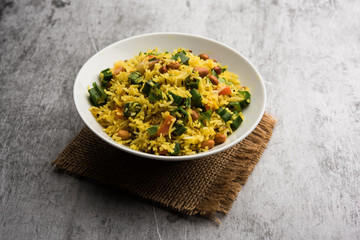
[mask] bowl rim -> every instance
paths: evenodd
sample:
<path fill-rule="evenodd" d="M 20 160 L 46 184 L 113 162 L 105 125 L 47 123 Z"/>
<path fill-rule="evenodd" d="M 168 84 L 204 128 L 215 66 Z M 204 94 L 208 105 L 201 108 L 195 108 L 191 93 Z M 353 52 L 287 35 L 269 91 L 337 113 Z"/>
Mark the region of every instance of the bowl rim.
<path fill-rule="evenodd" d="M 257 126 L 261 120 L 264 114 L 267 100 L 267 95 L 265 86 L 264 81 L 261 75 L 255 66 L 244 56 L 236 50 L 229 46 L 216 40 L 210 39 L 210 38 L 194 34 L 185 33 L 177 32 L 154 32 L 150 33 L 142 34 L 123 39 L 119 41 L 113 43 L 101 49 L 89 58 L 82 66 L 78 72 L 73 85 L 73 93 L 74 103 L 77 111 L 83 121 L 87 127 L 101 139 L 109 144 L 114 147 L 131 154 L 142 157 L 156 160 L 169 161 L 183 161 L 201 158 L 210 156 L 221 152 L 227 149 L 232 147 L 247 137 Z M 118 44 L 140 38 L 148 37 L 153 36 L 167 36 L 165 35 L 174 36 L 184 36 L 196 38 L 208 41 L 220 45 L 225 48 L 233 52 L 242 58 L 245 62 L 251 66 L 256 74 L 260 81 L 260 87 L 262 88 L 264 95 L 264 100 L 261 107 L 261 110 L 255 121 L 253 122 L 251 127 L 239 138 L 232 142 L 216 149 L 211 150 L 199 153 L 192 155 L 170 156 L 166 156 L 151 154 L 134 150 L 126 146 L 111 140 L 105 138 L 86 121 L 86 117 L 81 114 L 80 107 L 76 94 L 76 85 L 80 80 L 80 73 L 90 60 L 96 57 L 101 54 L 105 50 L 114 46 Z"/>

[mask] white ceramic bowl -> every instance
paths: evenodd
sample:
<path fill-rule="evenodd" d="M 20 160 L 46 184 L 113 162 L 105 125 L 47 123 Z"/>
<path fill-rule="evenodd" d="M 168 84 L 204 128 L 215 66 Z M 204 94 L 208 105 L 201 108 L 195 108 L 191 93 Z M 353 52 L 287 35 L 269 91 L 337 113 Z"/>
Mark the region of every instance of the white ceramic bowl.
<path fill-rule="evenodd" d="M 137 36 L 122 40 L 111 45 L 101 50 L 93 56 L 83 65 L 76 78 L 73 90 L 75 105 L 80 116 L 88 127 L 98 136 L 105 141 L 115 147 L 126 152 L 143 157 L 159 160 L 173 161 L 188 160 L 208 156 L 225 150 L 233 146 L 242 140 L 251 133 L 260 121 L 264 113 L 266 98 L 266 93 L 264 83 L 262 77 L 252 63 L 235 50 L 219 42 L 203 37 L 189 34 L 179 33 L 151 33 Z M 244 121 L 238 129 L 234 133 L 230 135 L 225 143 L 219 145 L 208 151 L 193 155 L 183 156 L 160 156 L 137 151 L 131 149 L 114 141 L 104 132 L 102 128 L 89 111 L 91 104 L 87 89 L 94 82 L 99 82 L 99 72 L 105 68 L 112 67 L 114 62 L 131 58 L 141 51 L 145 51 L 158 47 L 158 51 L 172 50 L 179 47 L 192 50 L 194 54 L 207 53 L 211 57 L 228 66 L 228 70 L 237 74 L 242 84 L 250 88 L 251 98 L 251 104 L 243 110 Z"/>

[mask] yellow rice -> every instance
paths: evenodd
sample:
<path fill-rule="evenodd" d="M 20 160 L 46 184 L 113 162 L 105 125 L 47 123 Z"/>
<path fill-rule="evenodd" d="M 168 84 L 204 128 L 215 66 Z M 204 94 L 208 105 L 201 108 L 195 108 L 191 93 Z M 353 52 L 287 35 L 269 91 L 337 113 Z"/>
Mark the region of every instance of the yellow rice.
<path fill-rule="evenodd" d="M 153 69 L 151 70 L 145 66 L 145 72 L 142 77 L 144 82 L 150 80 L 161 84 L 160 89 L 163 94 L 163 100 L 156 101 L 155 103 L 150 103 L 148 97 L 142 93 L 143 86 L 131 85 L 128 79 L 130 73 L 137 70 L 136 66 L 143 61 L 150 55 L 158 50 L 150 50 L 145 53 L 141 53 L 126 61 L 122 60 L 115 62 L 114 66 L 111 70 L 114 74 L 114 69 L 122 66 L 125 70 L 114 76 L 110 82 L 111 86 L 104 90 L 108 96 L 108 100 L 105 105 L 98 107 L 91 107 L 90 111 L 107 134 L 115 141 L 121 144 L 128 146 L 132 149 L 148 153 L 159 154 L 159 151 L 165 150 L 170 154 L 174 149 L 175 143 L 179 143 L 181 147 L 179 155 L 189 155 L 208 150 L 207 148 L 201 148 L 201 143 L 207 140 L 213 139 L 217 133 L 228 135 L 232 133 L 231 124 L 231 120 L 225 123 L 215 111 L 212 113 L 210 121 L 202 120 L 202 123 L 199 120 L 193 121 L 190 116 L 192 111 L 191 107 L 186 109 L 189 116 L 187 121 L 182 123 L 186 127 L 186 131 L 180 136 L 175 136 L 171 134 L 174 130 L 173 125 L 170 129 L 170 134 L 166 136 L 150 136 L 146 129 L 152 126 L 161 124 L 171 111 L 175 110 L 178 106 L 174 105 L 172 98 L 168 97 L 169 91 L 184 98 L 191 97 L 190 91 L 185 87 L 185 79 L 190 76 L 195 79 L 199 79 L 199 83 L 198 92 L 202 95 L 202 104 L 213 104 L 214 110 L 219 107 L 225 107 L 232 101 L 240 101 L 242 98 L 235 94 L 227 95 L 217 95 L 227 84 L 221 83 L 217 86 L 213 85 L 207 77 L 201 78 L 198 73 L 193 71 L 194 67 L 205 67 L 210 70 L 217 66 L 227 68 L 219 63 L 211 59 L 205 60 L 200 59 L 199 56 L 187 51 L 186 56 L 190 58 L 188 65 L 181 64 L 178 70 L 169 69 L 166 73 L 162 74 L 158 71 L 162 66 L 166 66 L 172 61 L 171 56 L 185 49 L 180 48 L 174 49 L 172 53 L 162 52 L 155 57 L 162 60 L 154 65 Z M 137 102 L 143 107 L 136 116 L 120 119 L 115 118 L 116 111 L 115 104 L 122 109 L 127 102 Z M 229 71 L 224 71 L 218 77 L 223 78 L 230 84 L 233 92 L 244 89 L 249 90 L 241 85 L 237 75 Z M 131 138 L 127 140 L 123 140 L 118 135 L 118 130 L 128 130 L 131 134 Z M 201 113 L 202 109 L 195 109 Z M 239 115 L 243 118 L 242 114 Z"/>

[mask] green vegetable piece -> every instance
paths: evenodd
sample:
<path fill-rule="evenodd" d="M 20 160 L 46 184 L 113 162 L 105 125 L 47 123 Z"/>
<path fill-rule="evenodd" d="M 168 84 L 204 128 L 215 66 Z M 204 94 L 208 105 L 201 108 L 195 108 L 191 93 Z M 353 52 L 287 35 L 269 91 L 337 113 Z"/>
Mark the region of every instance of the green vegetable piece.
<path fill-rule="evenodd" d="M 181 105 L 183 101 L 183 98 L 182 97 L 175 94 L 169 91 L 168 93 L 172 96 L 173 100 L 173 102 L 177 105 Z"/>
<path fill-rule="evenodd" d="M 216 73 L 214 69 L 212 69 L 211 72 L 211 74 L 217 77 L 218 79 L 219 77 L 217 73 Z"/>
<path fill-rule="evenodd" d="M 154 82 L 151 80 L 150 80 L 146 82 L 142 90 L 143 93 L 147 95 L 149 95 L 151 90 L 154 88 L 157 88 L 160 84 L 156 82 Z"/>
<path fill-rule="evenodd" d="M 234 122 L 230 124 L 230 126 L 234 132 L 235 131 L 240 126 L 243 121 L 243 119 L 239 116 L 233 121 Z"/>
<path fill-rule="evenodd" d="M 183 51 L 179 53 L 180 60 L 182 64 L 187 65 L 189 65 L 189 60 L 190 58 L 186 56 L 186 52 L 184 51 Z"/>
<path fill-rule="evenodd" d="M 112 79 L 113 75 L 110 69 L 111 68 L 108 68 L 100 72 L 100 80 L 109 81 Z"/>
<path fill-rule="evenodd" d="M 241 112 L 242 108 L 241 109 L 241 105 L 239 101 L 235 101 L 237 102 L 229 102 L 228 106 L 230 110 L 234 112 L 235 114 L 235 111 L 240 112 Z"/>
<path fill-rule="evenodd" d="M 175 54 L 171 57 L 171 59 L 177 61 L 178 59 L 179 57 L 180 59 L 181 63 L 185 65 L 189 65 L 189 60 L 190 58 L 186 56 L 186 52 L 184 50 L 180 52 Z"/>
<path fill-rule="evenodd" d="M 191 97 L 189 97 L 184 100 L 184 104 L 186 108 L 191 108 Z"/>
<path fill-rule="evenodd" d="M 90 95 L 90 98 L 92 102 L 95 106 L 100 106 L 106 103 L 107 99 L 107 96 L 103 89 L 100 87 L 94 82 L 93 84 L 93 88 L 89 89 L 88 91 Z"/>
<path fill-rule="evenodd" d="M 225 109 L 223 108 L 218 108 L 220 109 L 216 110 L 216 113 L 226 122 L 230 120 L 232 116 L 232 114 Z"/>
<path fill-rule="evenodd" d="M 226 79 L 222 78 L 218 78 L 219 82 L 224 83 L 227 85 L 229 85 L 234 84 L 232 82 L 228 82 Z"/>
<path fill-rule="evenodd" d="M 128 80 L 132 82 L 130 83 L 136 85 L 141 85 L 142 83 L 141 77 L 141 73 L 139 71 L 135 71 L 133 72 L 129 75 Z"/>
<path fill-rule="evenodd" d="M 198 89 L 199 85 L 199 79 L 194 80 L 196 81 L 190 79 L 189 76 L 185 81 L 186 86 L 191 89 L 192 88 Z"/>
<path fill-rule="evenodd" d="M 154 125 L 154 126 L 148 128 L 147 131 L 150 136 L 152 136 L 156 134 L 158 130 L 158 125 Z"/>
<path fill-rule="evenodd" d="M 227 84 L 227 81 L 226 80 L 222 78 L 218 78 L 219 82 Z"/>
<path fill-rule="evenodd" d="M 152 57 L 154 58 L 151 58 L 147 61 L 152 61 L 156 60 L 156 57 Z"/>
<path fill-rule="evenodd" d="M 188 115 L 186 111 L 186 110 L 181 107 L 178 108 L 178 109 L 182 114 L 183 115 L 185 116 L 183 117 L 187 117 Z"/>
<path fill-rule="evenodd" d="M 243 101 L 242 99 L 240 102 L 241 107 L 244 107 L 248 105 L 249 103 L 250 105 L 251 99 L 251 94 L 247 91 L 239 91 L 240 96 L 243 97 Z"/>
<path fill-rule="evenodd" d="M 195 89 L 191 89 L 190 94 L 192 95 L 191 99 L 194 106 L 198 107 L 202 107 L 202 97 L 200 93 Z"/>
<path fill-rule="evenodd" d="M 131 103 L 126 103 L 124 106 L 124 116 L 127 117 L 135 117 L 140 111 L 142 107 L 138 102 L 129 102 Z"/>
<path fill-rule="evenodd" d="M 215 111 L 215 112 L 220 115 L 220 114 L 224 109 L 225 108 L 221 107 L 219 108 Z"/>
<path fill-rule="evenodd" d="M 154 51 L 150 53 L 150 55 L 154 55 L 157 56 L 161 54 L 161 53 Z"/>
<path fill-rule="evenodd" d="M 225 109 L 223 114 L 222 112 L 221 118 L 226 122 L 230 120 L 231 120 L 232 115 L 231 114 L 231 113 L 226 110 Z"/>
<path fill-rule="evenodd" d="M 186 111 L 186 110 L 181 107 L 179 107 L 169 113 L 172 114 L 170 115 L 177 117 L 178 119 L 182 119 L 184 122 L 187 121 L 188 117 L 188 115 Z M 179 113 L 181 116 L 182 117 L 177 116 L 179 115 L 175 113 Z"/>
<path fill-rule="evenodd" d="M 113 75 L 110 69 L 111 68 L 108 68 L 100 72 L 100 82 L 102 87 L 105 88 L 108 84 L 108 83 L 113 77 Z"/>
<path fill-rule="evenodd" d="M 152 82 L 151 80 L 145 83 L 143 88 L 142 91 L 144 94 L 149 95 L 150 92 L 152 88 L 151 82 Z"/>
<path fill-rule="evenodd" d="M 179 123 L 175 122 L 174 124 L 175 130 L 171 133 L 174 134 L 175 136 L 179 136 L 183 134 L 187 129 L 185 126 Z"/>
<path fill-rule="evenodd" d="M 224 67 L 225 68 L 221 68 L 222 70 L 222 72 L 224 72 L 228 69 Z"/>
<path fill-rule="evenodd" d="M 179 53 L 174 54 L 171 58 L 171 59 L 176 61 L 179 57 Z"/>
<path fill-rule="evenodd" d="M 211 116 L 213 112 L 211 109 L 208 110 L 204 112 L 202 112 L 199 114 L 205 118 L 203 119 L 205 119 L 209 122 L 211 118 Z"/>
<path fill-rule="evenodd" d="M 162 91 L 159 89 L 156 88 L 152 90 L 149 95 L 149 99 L 150 103 L 154 103 L 159 100 L 162 100 L 163 99 L 162 95 Z"/>
<path fill-rule="evenodd" d="M 179 143 L 175 143 L 174 151 L 171 153 L 169 154 L 173 156 L 174 156 L 179 154 L 180 150 L 180 144 Z"/>

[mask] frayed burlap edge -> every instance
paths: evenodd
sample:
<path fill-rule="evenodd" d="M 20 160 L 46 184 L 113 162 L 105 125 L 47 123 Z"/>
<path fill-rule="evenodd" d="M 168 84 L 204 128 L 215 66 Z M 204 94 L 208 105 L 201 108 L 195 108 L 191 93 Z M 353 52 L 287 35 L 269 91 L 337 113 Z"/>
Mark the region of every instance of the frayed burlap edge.
<path fill-rule="evenodd" d="M 198 215 L 212 219 L 219 223 L 221 222 L 214 216 L 218 213 L 227 214 L 241 189 L 245 184 L 252 171 L 259 160 L 271 137 L 276 121 L 272 116 L 266 113 L 259 124 L 252 133 L 239 144 L 240 146 L 233 150 L 228 151 L 227 164 L 219 173 L 217 177 L 202 199 L 195 209 L 178 209 L 171 205 L 167 205 L 160 202 L 153 202 L 158 205 L 165 207 L 186 215 Z M 63 159 L 58 157 L 50 163 L 58 170 L 63 170 L 69 175 L 85 177 L 87 179 L 96 182 L 98 180 L 90 178 L 84 174 L 87 168 L 86 166 L 80 167 L 75 167 Z M 71 143 L 65 148 L 63 152 L 69 151 L 71 145 L 76 143 Z M 137 196 L 143 199 L 150 200 L 143 197 Z M 122 189 L 130 193 L 127 189 Z M 110 184 L 116 187 L 116 185 Z"/>
<path fill-rule="evenodd" d="M 213 219 L 218 223 L 221 222 L 214 216 L 218 213 L 227 214 L 241 189 L 245 184 L 252 171 L 258 162 L 272 135 L 276 120 L 266 113 L 256 129 L 245 139 L 240 143 L 241 145 L 236 152 L 232 153 L 229 159 L 226 167 L 224 167 L 213 184 L 196 209 L 199 215 Z"/>

